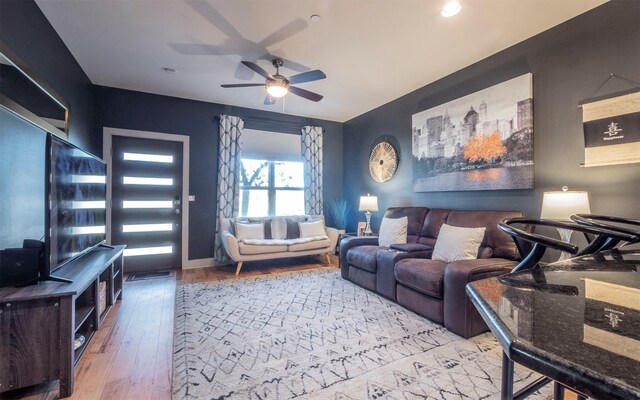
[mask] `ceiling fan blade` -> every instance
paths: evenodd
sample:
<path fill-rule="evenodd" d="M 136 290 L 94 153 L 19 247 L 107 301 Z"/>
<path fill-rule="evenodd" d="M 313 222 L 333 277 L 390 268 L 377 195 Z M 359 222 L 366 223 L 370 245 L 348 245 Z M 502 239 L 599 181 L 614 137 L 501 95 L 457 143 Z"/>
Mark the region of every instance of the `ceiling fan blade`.
<path fill-rule="evenodd" d="M 265 79 L 272 80 L 275 78 L 272 76 L 266 71 L 263 68 L 252 62 L 246 61 L 241 61 L 242 65 L 243 64 L 257 73 L 265 78 Z"/>
<path fill-rule="evenodd" d="M 303 89 L 296 87 L 290 86 L 289 88 L 289 92 L 304 98 L 312 101 L 317 102 L 323 99 L 323 96 L 313 92 Z"/>
<path fill-rule="evenodd" d="M 272 97 L 269 95 L 267 95 L 264 100 L 264 105 L 272 105 L 276 103 L 276 99 Z"/>
<path fill-rule="evenodd" d="M 259 42 L 259 45 L 266 49 L 268 47 L 283 41 L 289 38 L 302 31 L 308 27 L 308 23 L 302 18 L 299 18 L 292 21 L 274 32 Z"/>
<path fill-rule="evenodd" d="M 226 88 L 232 88 L 249 87 L 253 87 L 264 86 L 264 84 L 262 83 L 246 83 L 242 84 L 222 84 L 221 87 Z"/>
<path fill-rule="evenodd" d="M 327 77 L 321 70 L 312 70 L 295 75 L 288 78 L 290 84 L 296 84 L 324 79 Z"/>

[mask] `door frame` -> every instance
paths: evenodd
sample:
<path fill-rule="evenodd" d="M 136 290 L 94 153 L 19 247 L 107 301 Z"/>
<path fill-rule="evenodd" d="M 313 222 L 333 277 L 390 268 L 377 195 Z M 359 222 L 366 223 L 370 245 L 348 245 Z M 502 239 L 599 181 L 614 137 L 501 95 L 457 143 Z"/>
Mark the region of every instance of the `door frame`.
<path fill-rule="evenodd" d="M 112 146 L 113 136 L 120 136 L 125 137 L 167 141 L 182 142 L 183 147 L 182 199 L 182 227 L 181 246 L 182 252 L 180 269 L 184 269 L 188 265 L 189 221 L 189 157 L 190 137 L 186 135 L 171 134 L 156 132 L 124 129 L 107 127 L 103 127 L 103 158 L 107 165 L 107 197 L 106 230 L 107 242 L 111 244 L 112 178 Z"/>

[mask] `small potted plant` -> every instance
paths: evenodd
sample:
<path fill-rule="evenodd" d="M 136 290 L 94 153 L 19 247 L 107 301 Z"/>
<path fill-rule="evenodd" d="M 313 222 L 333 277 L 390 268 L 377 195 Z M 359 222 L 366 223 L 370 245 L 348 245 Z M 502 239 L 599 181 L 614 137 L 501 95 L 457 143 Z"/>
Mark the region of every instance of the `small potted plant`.
<path fill-rule="evenodd" d="M 348 220 L 348 216 L 350 208 L 346 201 L 342 199 L 338 200 L 333 199 L 328 202 L 329 213 L 333 222 L 334 227 L 342 234 L 345 234 L 346 227 Z"/>

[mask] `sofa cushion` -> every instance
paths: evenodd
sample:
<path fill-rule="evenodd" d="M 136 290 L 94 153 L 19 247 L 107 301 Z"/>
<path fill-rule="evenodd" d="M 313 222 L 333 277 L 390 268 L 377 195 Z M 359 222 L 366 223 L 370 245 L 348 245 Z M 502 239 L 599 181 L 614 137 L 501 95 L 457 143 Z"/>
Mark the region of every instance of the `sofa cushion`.
<path fill-rule="evenodd" d="M 326 248 L 331 245 L 331 241 L 326 237 L 313 238 L 316 240 L 308 241 L 304 241 L 293 239 L 289 241 L 294 242 L 299 242 L 288 245 L 288 250 L 294 252 L 301 251 L 305 251 L 317 249 Z"/>
<path fill-rule="evenodd" d="M 478 251 L 483 240 L 486 229 L 485 227 L 473 228 L 467 228 L 459 227 L 443 224 L 439 233 L 438 238 L 433 251 L 432 259 L 440 261 L 449 262 L 461 260 L 469 260 L 478 258 Z"/>
<path fill-rule="evenodd" d="M 422 226 L 418 243 L 433 246 L 435 245 L 441 227 L 448 217 L 450 210 L 442 209 L 429 209 Z"/>
<path fill-rule="evenodd" d="M 286 217 L 286 239 L 295 239 L 300 237 L 300 232 L 298 223 L 306 221 L 309 219 L 306 217 Z"/>
<path fill-rule="evenodd" d="M 433 246 L 430 246 L 418 243 L 405 243 L 403 244 L 391 244 L 390 248 L 404 252 L 423 252 L 433 250 Z"/>
<path fill-rule="evenodd" d="M 326 232 L 324 222 L 323 220 L 314 220 L 316 221 L 300 222 L 298 223 L 300 238 L 306 238 L 320 236 L 325 236 Z"/>
<path fill-rule="evenodd" d="M 443 298 L 443 284 L 445 268 L 447 264 L 445 262 L 428 259 L 407 258 L 396 263 L 394 274 L 398 283 L 424 294 L 441 299 Z"/>
<path fill-rule="evenodd" d="M 392 218 L 384 217 L 380 226 L 379 233 L 379 246 L 388 247 L 394 244 L 402 244 L 407 242 L 407 231 L 408 219 L 407 216 L 394 219 Z"/>
<path fill-rule="evenodd" d="M 236 237 L 238 241 L 242 241 L 248 239 L 265 239 L 264 225 L 262 222 L 258 223 L 241 223 L 237 222 L 233 225 L 235 225 Z"/>
<path fill-rule="evenodd" d="M 270 253 L 287 252 L 288 246 L 284 244 L 273 245 L 271 244 L 267 245 L 249 244 L 241 242 L 238 245 L 240 254 L 247 255 L 265 254 Z"/>
<path fill-rule="evenodd" d="M 271 222 L 271 237 L 274 239 L 282 239 L 282 240 L 286 239 L 286 233 L 287 225 L 285 217 L 274 217 Z"/>
<path fill-rule="evenodd" d="M 271 227 L 272 219 L 271 219 L 250 218 L 249 217 L 249 222 L 252 223 L 263 223 L 264 225 L 264 238 L 267 239 L 271 239 L 272 237 L 272 229 Z"/>
<path fill-rule="evenodd" d="M 486 227 L 484 239 L 479 251 L 478 258 L 503 258 L 513 260 L 519 260 L 519 255 L 512 237 L 502 231 L 497 227 L 497 223 L 503 219 L 512 218 L 521 218 L 525 216 L 522 212 L 508 211 L 473 211 L 451 210 L 447 218 L 446 224 L 462 227 Z"/>
<path fill-rule="evenodd" d="M 347 255 L 347 260 L 348 264 L 367 271 L 374 273 L 376 272 L 377 261 L 377 253 L 380 248 L 379 246 L 369 245 L 364 246 L 360 246 L 354 247 L 348 250 Z"/>
<path fill-rule="evenodd" d="M 425 217 L 429 209 L 425 207 L 393 207 L 387 209 L 384 215 L 387 218 L 400 218 L 405 216 L 408 218 L 407 235 L 406 243 L 417 243 L 423 223 Z"/>

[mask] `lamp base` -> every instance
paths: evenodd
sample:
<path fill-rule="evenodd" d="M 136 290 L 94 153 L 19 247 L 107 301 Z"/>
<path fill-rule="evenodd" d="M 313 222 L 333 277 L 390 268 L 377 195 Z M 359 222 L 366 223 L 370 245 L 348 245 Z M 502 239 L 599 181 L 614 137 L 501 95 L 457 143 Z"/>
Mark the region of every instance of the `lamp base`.
<path fill-rule="evenodd" d="M 370 211 L 366 211 L 368 212 L 365 212 L 366 219 L 366 223 L 365 227 L 364 232 L 363 231 L 364 236 L 372 236 L 373 234 L 372 229 L 371 231 L 370 221 L 372 213 Z"/>
<path fill-rule="evenodd" d="M 559 228 L 556 229 L 558 230 L 560 237 L 560 239 L 564 242 L 570 243 L 572 234 L 573 234 L 573 230 L 569 229 Z M 567 252 L 562 251 L 560 255 L 559 261 L 567 260 L 567 259 L 571 258 L 571 254 Z"/>

